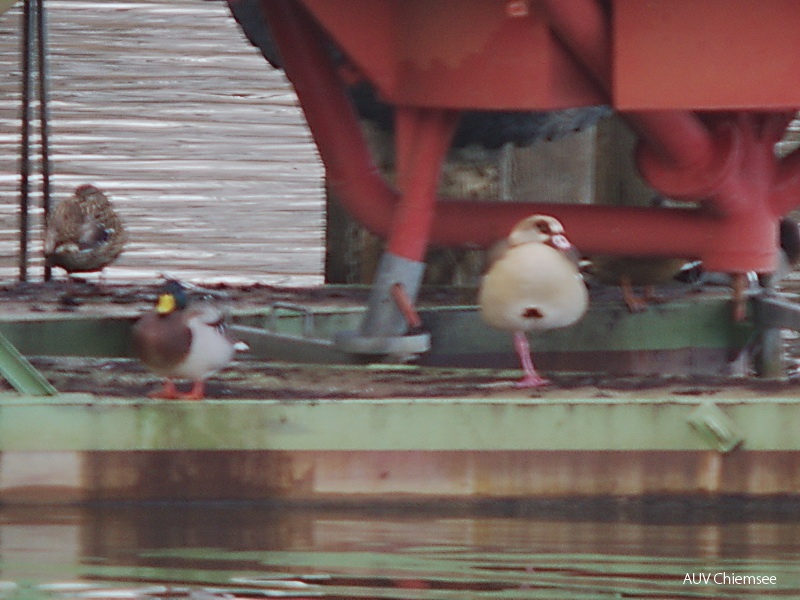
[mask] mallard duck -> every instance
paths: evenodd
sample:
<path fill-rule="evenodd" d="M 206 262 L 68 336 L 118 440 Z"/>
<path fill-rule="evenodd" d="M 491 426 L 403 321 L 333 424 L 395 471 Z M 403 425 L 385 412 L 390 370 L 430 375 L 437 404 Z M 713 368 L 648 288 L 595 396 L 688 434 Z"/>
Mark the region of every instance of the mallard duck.
<path fill-rule="evenodd" d="M 506 239 L 490 251 L 490 265 L 482 280 L 479 292 L 480 313 L 489 326 L 514 332 L 514 344 L 525 376 L 517 383 L 517 387 L 535 387 L 547 384 L 547 380 L 538 375 L 533 364 L 526 332 L 530 330 L 547 330 L 572 325 L 585 314 L 588 304 L 588 293 L 578 268 L 578 255 L 565 236 L 561 223 L 551 216 L 533 215 L 518 223 Z"/>
<path fill-rule="evenodd" d="M 624 301 L 630 312 L 642 312 L 647 306 L 648 301 L 661 301 L 655 293 L 654 286 L 668 282 L 674 279 L 688 261 L 680 258 L 660 257 L 625 256 L 593 256 L 587 270 L 592 277 L 601 283 L 608 285 L 618 285 L 621 289 Z M 644 296 L 640 297 L 635 294 L 633 286 L 644 286 Z"/>
<path fill-rule="evenodd" d="M 68 274 L 100 271 L 118 257 L 124 248 L 126 236 L 122 223 L 106 195 L 93 185 L 86 184 L 77 187 L 73 195 L 57 204 L 49 216 L 44 243 L 45 265 L 62 267 Z"/>
<path fill-rule="evenodd" d="M 175 399 L 203 399 L 205 392 L 205 378 L 229 364 L 236 351 L 246 349 L 246 345 L 231 338 L 228 334 L 222 313 L 218 308 L 207 302 L 190 303 L 184 287 L 177 280 L 167 280 L 159 297 L 154 310 L 142 316 L 133 327 L 132 336 L 134 353 L 149 369 L 166 378 L 163 388 L 149 395 L 154 398 Z M 178 392 L 173 379 L 189 379 L 193 381 L 192 389 L 186 393 Z"/>

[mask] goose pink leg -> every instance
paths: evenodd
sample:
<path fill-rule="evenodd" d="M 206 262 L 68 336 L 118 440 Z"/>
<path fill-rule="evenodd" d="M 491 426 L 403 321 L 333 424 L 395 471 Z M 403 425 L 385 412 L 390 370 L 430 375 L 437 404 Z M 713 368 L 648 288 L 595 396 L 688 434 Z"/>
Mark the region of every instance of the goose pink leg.
<path fill-rule="evenodd" d="M 539 376 L 534 367 L 530 351 L 529 343 L 525 333 L 521 331 L 514 332 L 514 343 L 516 351 L 519 357 L 522 368 L 525 374 L 523 378 L 515 384 L 517 388 L 528 388 L 544 386 L 550 383 L 548 380 Z"/>

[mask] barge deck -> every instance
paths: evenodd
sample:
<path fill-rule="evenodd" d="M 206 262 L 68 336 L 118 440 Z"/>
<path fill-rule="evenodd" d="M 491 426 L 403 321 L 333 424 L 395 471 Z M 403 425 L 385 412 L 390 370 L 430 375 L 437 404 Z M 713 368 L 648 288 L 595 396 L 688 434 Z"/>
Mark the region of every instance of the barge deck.
<path fill-rule="evenodd" d="M 733 378 L 721 373 L 719 357 L 745 352 L 753 337 L 752 322 L 725 329 L 715 322 L 729 314 L 729 297 L 686 297 L 623 319 L 617 302 L 594 302 L 590 315 L 578 327 L 534 338 L 537 351 L 565 367 L 547 372 L 554 384 L 542 390 L 518 390 L 511 384 L 517 372 L 491 360 L 506 355 L 509 366 L 514 366 L 510 340 L 476 324 L 474 307 L 430 306 L 420 312 L 438 342 L 420 364 L 324 364 L 310 359 L 325 340 L 363 315 L 341 299 L 342 291 L 330 291 L 308 315 L 275 296 L 270 309 L 244 308 L 233 315 L 239 331 L 251 335 L 252 352 L 209 381 L 209 399 L 202 401 L 161 401 L 145 397 L 158 380 L 127 356 L 127 330 L 148 301 L 98 304 L 90 297 L 66 313 L 45 308 L 10 310 L 0 324 L 0 330 L 59 393 L 38 395 L 8 391 L 0 393 L 0 502 L 65 503 L 112 500 L 279 500 L 328 503 L 458 502 L 699 496 L 708 499 L 742 496 L 751 498 L 796 497 L 800 490 L 800 440 L 795 433 L 800 417 L 800 384 L 788 379 Z M 574 366 L 584 358 L 618 351 L 627 339 L 629 375 L 612 375 Z M 692 374 L 655 374 L 653 356 L 643 351 L 644 342 L 675 358 L 674 365 L 694 365 Z M 475 368 L 476 355 L 486 359 L 487 367 Z M 308 294 L 299 300 L 314 305 Z M 284 357 L 270 354 L 285 348 Z"/>
<path fill-rule="evenodd" d="M 200 402 L 156 400 L 73 393 L 47 398 L 2 396 L 0 406 L 0 499 L 7 502 L 68 502 L 98 500 L 194 500 L 279 499 L 328 502 L 509 499 L 669 495 L 739 495 L 759 497 L 796 495 L 800 487 L 800 445 L 794 425 L 800 420 L 799 387 L 786 385 L 768 389 L 686 384 L 623 391 L 590 386 L 546 391 L 537 396 L 484 384 L 482 393 L 433 397 L 345 398 L 331 386 L 326 394 L 270 399 L 219 398 Z M 275 369 L 271 377 L 286 382 L 303 375 L 301 368 Z M 370 374 L 379 381 L 398 376 L 398 372 L 375 369 Z"/>

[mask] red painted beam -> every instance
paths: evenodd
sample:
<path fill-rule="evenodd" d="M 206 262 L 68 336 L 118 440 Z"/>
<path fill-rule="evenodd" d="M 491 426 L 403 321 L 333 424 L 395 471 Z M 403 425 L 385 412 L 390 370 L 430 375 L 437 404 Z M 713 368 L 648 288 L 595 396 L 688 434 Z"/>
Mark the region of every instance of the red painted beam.
<path fill-rule="evenodd" d="M 357 116 L 333 64 L 321 30 L 296 2 L 289 0 L 262 0 L 262 6 L 284 61 L 284 69 L 297 94 L 326 169 L 327 183 L 357 221 L 373 232 L 385 234 L 396 198 L 386 198 L 386 185 L 375 166 L 360 129 Z M 373 197 L 375 201 L 361 201 Z"/>
<path fill-rule="evenodd" d="M 622 110 L 709 110 L 742 111 L 759 110 L 779 112 L 800 107 L 800 84 L 794 75 L 800 68 L 800 3 L 789 0 L 613 0 L 613 77 L 615 105 Z"/>
<path fill-rule="evenodd" d="M 504 203 L 439 199 L 429 241 L 440 245 L 486 247 L 505 236 L 518 220 L 536 212 L 551 214 L 562 220 L 572 240 L 584 253 L 671 256 L 703 259 L 709 269 L 731 271 L 772 270 L 777 234 L 777 220 L 765 206 L 754 206 L 747 217 L 733 221 L 711 211 L 642 209 L 619 207 L 512 202 Z M 264 0 L 264 7 L 285 62 L 286 73 L 294 85 L 327 171 L 328 183 L 354 218 L 379 235 L 389 237 L 400 195 L 385 182 L 372 162 L 357 119 L 330 58 L 324 36 L 298 3 L 288 0 Z M 668 130 L 675 122 L 670 115 L 658 115 L 653 130 Z M 709 150 L 702 133 L 697 151 L 702 156 Z M 692 114 L 686 120 L 678 119 L 694 128 L 698 122 Z"/>
<path fill-rule="evenodd" d="M 587 77 L 554 40 L 534 1 L 523 0 L 515 10 L 502 0 L 302 0 L 303 6 L 324 29 L 336 45 L 371 82 L 382 99 L 389 104 L 460 109 L 521 110 L 561 108 L 602 103 L 602 96 Z"/>
<path fill-rule="evenodd" d="M 595 82 L 604 92 L 609 103 L 613 103 L 611 92 L 611 41 L 608 17 L 596 0 L 541 0 L 541 4 L 548 17 L 552 29 L 556 35 L 588 72 Z M 709 133 L 700 120 L 690 112 L 682 111 L 635 112 L 631 111 L 623 115 L 648 144 L 659 159 L 675 167 L 701 168 L 714 162 L 715 147 Z"/>

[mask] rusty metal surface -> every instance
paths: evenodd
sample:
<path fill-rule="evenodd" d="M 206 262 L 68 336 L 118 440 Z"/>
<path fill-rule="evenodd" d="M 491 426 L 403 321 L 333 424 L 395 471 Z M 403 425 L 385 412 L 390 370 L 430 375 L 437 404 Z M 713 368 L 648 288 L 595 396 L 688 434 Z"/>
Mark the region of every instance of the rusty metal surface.
<path fill-rule="evenodd" d="M 509 389 L 510 384 L 482 384 L 457 396 L 372 397 L 368 389 L 365 396 L 345 397 L 346 389 L 324 396 L 325 379 L 316 393 L 310 390 L 308 398 L 288 396 L 286 400 L 224 398 L 197 402 L 183 401 L 165 402 L 143 398 L 118 398 L 72 393 L 50 398 L 3 395 L 0 405 L 0 450 L 16 451 L 217 450 L 315 450 L 392 451 L 493 450 L 667 451 L 712 449 L 716 446 L 695 430 L 690 418 L 697 407 L 709 402 L 727 415 L 742 434 L 741 448 L 748 451 L 785 451 L 797 449 L 800 442 L 792 431 L 800 408 L 796 385 L 737 387 L 678 385 L 624 390 L 591 386 L 550 389 L 534 397 Z M 373 380 L 377 385 L 389 371 L 376 371 Z M 464 385 L 447 379 L 444 386 Z M 368 386 L 370 380 L 361 378 L 359 385 Z M 275 389 L 286 382 L 272 382 Z"/>
<path fill-rule="evenodd" d="M 0 500 L 5 502 L 62 504 L 79 501 L 226 500 L 282 500 L 347 503 L 386 503 L 447 501 L 481 502 L 489 499 L 640 498 L 659 496 L 753 497 L 797 496 L 800 491 L 797 451 L 734 452 L 725 456 L 712 450 L 700 451 L 429 451 L 417 450 L 395 451 L 292 451 L 274 450 L 252 451 L 135 451 L 46 452 L 3 452 L 0 456 Z"/>
<path fill-rule="evenodd" d="M 461 397 L 371 398 L 314 397 L 276 400 L 219 399 L 200 402 L 113 398 L 83 394 L 63 394 L 53 400 L 5 395 L 0 399 L 0 499 L 12 502 L 57 502 L 122 499 L 234 499 L 277 498 L 318 501 L 460 499 L 642 496 L 657 494 L 690 494 L 764 496 L 800 494 L 800 443 L 795 432 L 800 410 L 796 385 L 724 387 L 679 385 L 668 388 L 617 390 L 592 387 L 548 390 L 531 397 L 526 393 L 484 385 Z M 736 434 L 730 443 L 715 438 L 726 428 Z"/>

